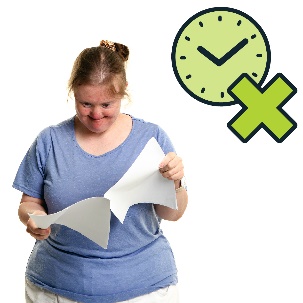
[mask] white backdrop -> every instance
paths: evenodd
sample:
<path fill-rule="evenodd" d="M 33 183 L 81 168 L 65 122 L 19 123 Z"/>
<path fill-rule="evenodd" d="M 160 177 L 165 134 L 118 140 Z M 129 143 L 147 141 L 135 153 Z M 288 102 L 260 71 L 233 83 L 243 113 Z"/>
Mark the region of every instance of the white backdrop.
<path fill-rule="evenodd" d="M 91 1 L 63 1 L 14 0 L 3 2 L 0 6 L 1 45 L 1 145 L 2 241 L 1 250 L 2 296 L 10 292 L 10 302 L 23 302 L 24 270 L 34 242 L 16 216 L 21 193 L 11 188 L 15 174 L 25 153 L 36 136 L 44 127 L 60 122 L 74 114 L 73 105 L 66 102 L 66 84 L 74 59 L 83 48 L 97 45 L 102 38 L 123 43 L 130 47 L 130 57 L 128 68 L 128 80 L 133 103 L 124 110 L 134 115 L 159 124 L 170 136 L 179 154 L 183 158 L 189 191 L 189 206 L 182 219 L 177 222 L 163 222 L 162 227 L 173 248 L 179 272 L 179 282 L 181 303 L 196 302 L 214 303 L 231 302 L 236 303 L 303 302 L 302 191 L 302 97 L 302 47 L 301 41 L 302 16 L 298 0 L 280 1 L 221 1 L 217 0 L 201 1 Z M 277 73 L 281 72 L 298 88 L 298 92 L 283 109 L 298 123 L 298 128 L 282 143 L 277 143 L 262 129 L 247 143 L 242 143 L 227 127 L 227 122 L 240 110 L 240 106 L 214 107 L 201 103 L 190 97 L 179 85 L 173 73 L 170 58 L 172 44 L 177 31 L 188 18 L 200 11 L 215 6 L 227 6 L 241 10 L 254 18 L 261 26 L 267 35 L 271 48 L 272 62 L 266 83 Z"/>

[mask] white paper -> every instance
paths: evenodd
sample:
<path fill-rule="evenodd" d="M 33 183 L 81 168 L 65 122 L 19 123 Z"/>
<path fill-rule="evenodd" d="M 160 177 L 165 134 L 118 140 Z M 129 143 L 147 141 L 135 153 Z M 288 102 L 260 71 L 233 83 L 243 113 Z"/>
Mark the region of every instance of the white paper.
<path fill-rule="evenodd" d="M 39 228 L 46 228 L 54 223 L 64 225 L 79 232 L 99 245 L 104 248 L 107 248 L 110 229 L 110 219 L 111 215 L 110 210 L 110 201 L 103 197 L 92 197 L 78 202 L 56 213 L 48 215 L 37 215 L 29 214 Z"/>
<path fill-rule="evenodd" d="M 148 142 L 145 147 L 130 168 L 116 184 L 106 192 L 104 196 L 110 200 L 111 209 L 118 219 L 123 223 L 128 210 L 132 205 L 140 203 L 151 203 L 164 205 L 177 210 L 177 205 L 174 182 L 163 177 L 159 171 L 159 165 L 165 156 L 161 148 L 155 138 L 151 138 Z"/>
<path fill-rule="evenodd" d="M 48 215 L 37 215 L 29 214 L 39 228 L 46 228 L 55 223 L 64 225 L 79 232 L 93 241 L 102 247 L 107 248 L 110 230 L 110 219 L 112 211 L 122 224 L 128 211 L 132 205 L 140 203 L 151 203 L 164 205 L 173 209 L 177 209 L 177 203 L 174 182 L 163 177 L 159 171 L 159 165 L 164 157 L 164 153 L 155 138 L 151 138 L 133 164 L 120 180 L 111 188 L 105 193 L 104 197 L 93 197 L 78 202 L 56 213 Z"/>

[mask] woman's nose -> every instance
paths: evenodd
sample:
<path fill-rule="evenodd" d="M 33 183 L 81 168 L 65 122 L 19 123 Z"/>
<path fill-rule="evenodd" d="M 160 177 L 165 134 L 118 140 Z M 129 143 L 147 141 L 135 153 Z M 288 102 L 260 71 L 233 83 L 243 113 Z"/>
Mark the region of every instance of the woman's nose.
<path fill-rule="evenodd" d="M 91 110 L 90 116 L 94 119 L 101 119 L 103 116 L 103 111 L 101 107 L 97 106 L 95 108 L 94 106 Z"/>

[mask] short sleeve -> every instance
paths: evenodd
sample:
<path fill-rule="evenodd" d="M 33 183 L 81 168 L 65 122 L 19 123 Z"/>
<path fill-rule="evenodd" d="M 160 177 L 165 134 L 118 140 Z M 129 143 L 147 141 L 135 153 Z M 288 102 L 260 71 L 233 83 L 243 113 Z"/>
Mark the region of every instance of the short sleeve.
<path fill-rule="evenodd" d="M 15 178 L 12 187 L 26 194 L 35 198 L 43 199 L 44 193 L 43 189 L 44 185 L 45 167 L 50 148 L 51 148 L 51 143 L 50 128 L 47 128 L 40 133 L 30 147 L 22 161 L 20 165 Z"/>
<path fill-rule="evenodd" d="M 156 138 L 164 153 L 165 154 L 169 153 L 170 152 L 175 152 L 175 149 L 172 142 L 166 132 L 159 126 L 158 127 L 158 131 L 157 138 Z"/>

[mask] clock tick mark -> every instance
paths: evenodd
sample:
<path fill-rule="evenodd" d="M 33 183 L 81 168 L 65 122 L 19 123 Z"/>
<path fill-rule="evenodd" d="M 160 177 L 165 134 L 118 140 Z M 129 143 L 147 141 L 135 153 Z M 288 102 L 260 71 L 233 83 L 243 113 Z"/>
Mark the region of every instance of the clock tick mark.
<path fill-rule="evenodd" d="M 218 21 L 222 22 L 220 21 L 222 21 L 222 16 L 218 16 Z"/>
<path fill-rule="evenodd" d="M 237 23 L 237 26 L 240 26 L 242 22 L 240 19 Z"/>
<path fill-rule="evenodd" d="M 220 96 L 221 94 L 221 98 L 224 98 L 224 92 L 221 92 Z"/>
<path fill-rule="evenodd" d="M 262 54 L 256 54 L 257 57 L 262 57 Z"/>
<path fill-rule="evenodd" d="M 259 76 L 254 72 L 251 74 L 255 77 Z"/>
<path fill-rule="evenodd" d="M 201 90 L 201 93 L 204 93 L 205 92 L 205 88 L 204 86 Z"/>
<path fill-rule="evenodd" d="M 199 23 L 200 27 L 203 27 L 203 22 L 200 21 Z"/>
<path fill-rule="evenodd" d="M 186 56 L 180 56 L 181 61 L 182 60 L 185 60 L 186 58 Z"/>
<path fill-rule="evenodd" d="M 191 77 L 191 75 L 189 73 L 186 77 L 186 79 L 190 79 Z"/>
<path fill-rule="evenodd" d="M 251 36 L 251 39 L 255 39 L 256 38 L 256 34 L 255 34 Z"/>
<path fill-rule="evenodd" d="M 186 36 L 185 35 L 185 40 L 190 41 L 190 37 Z"/>

